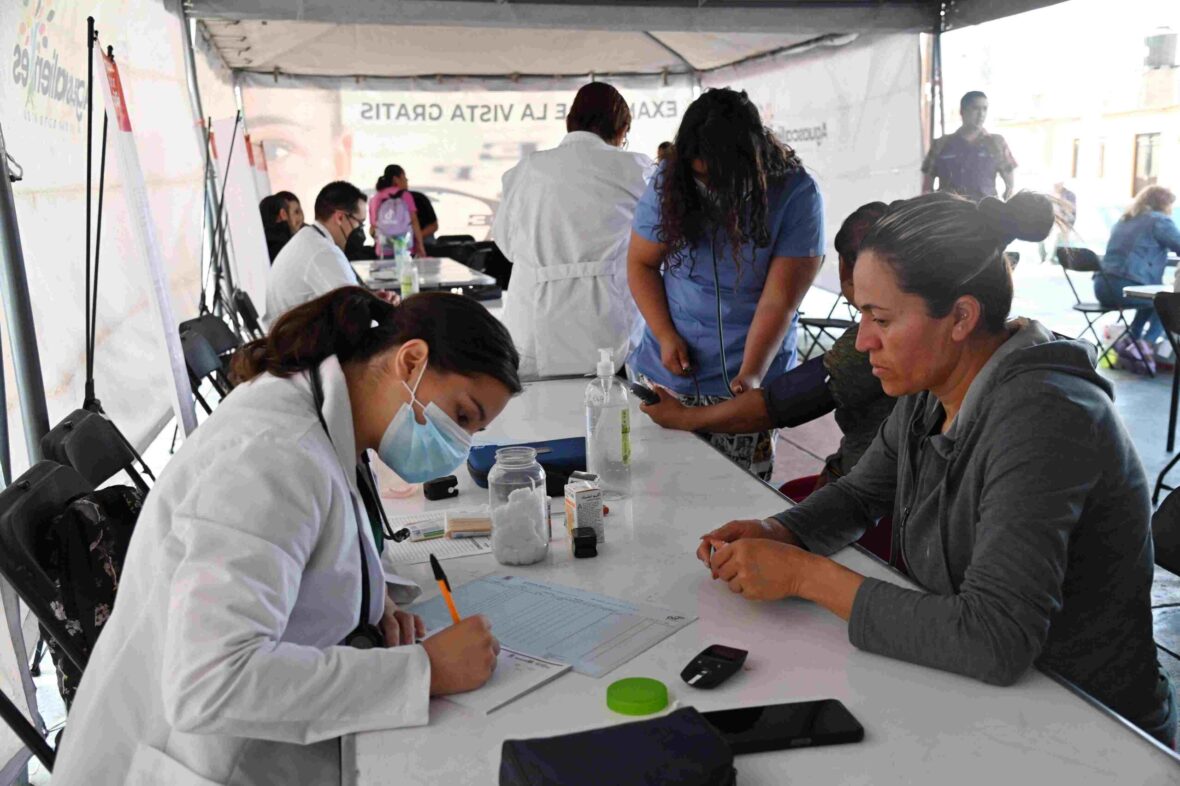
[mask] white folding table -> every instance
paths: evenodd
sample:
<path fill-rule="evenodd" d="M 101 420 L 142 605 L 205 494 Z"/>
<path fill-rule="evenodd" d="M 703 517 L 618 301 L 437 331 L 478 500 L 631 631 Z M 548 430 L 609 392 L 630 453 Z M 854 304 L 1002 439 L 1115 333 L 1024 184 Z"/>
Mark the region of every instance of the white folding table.
<path fill-rule="evenodd" d="M 1038 671 L 1031 672 L 1006 689 L 857 650 L 848 641 L 846 623 L 818 606 L 798 600 L 763 603 L 747 601 L 712 579 L 693 554 L 700 534 L 730 519 L 768 516 L 788 503 L 691 434 L 660 429 L 633 411 L 634 491 L 631 501 L 610 506 L 605 542 L 595 559 L 573 560 L 558 515 L 548 558 L 534 567 L 505 568 L 488 555 L 448 560 L 444 565 L 452 584 L 459 585 L 490 573 L 507 572 L 694 613 L 700 619 L 600 680 L 570 673 L 487 716 L 438 699 L 431 701 L 429 726 L 359 734 L 342 740 L 343 782 L 348 786 L 396 784 L 496 784 L 503 740 L 545 736 L 633 720 L 606 709 L 606 685 L 625 676 L 646 676 L 663 680 L 675 702 L 707 710 L 824 698 L 839 698 L 865 726 L 865 740 L 858 744 L 741 756 L 736 762 L 740 784 L 1026 784 L 1175 784 L 1180 782 L 1180 760 L 1134 728 Z M 530 384 L 483 436 L 497 442 L 576 436 L 584 430 L 583 380 Z M 746 668 L 714 691 L 698 691 L 683 684 L 678 673 L 698 651 L 715 642 L 750 650 Z M 444 502 L 399 503 L 396 512 L 469 507 L 486 502 L 486 494 L 460 469 L 460 497 Z M 837 561 L 864 574 L 905 585 L 905 579 L 859 549 L 840 551 Z M 426 599 L 438 593 L 427 566 L 414 566 L 400 571 L 421 583 Z"/>

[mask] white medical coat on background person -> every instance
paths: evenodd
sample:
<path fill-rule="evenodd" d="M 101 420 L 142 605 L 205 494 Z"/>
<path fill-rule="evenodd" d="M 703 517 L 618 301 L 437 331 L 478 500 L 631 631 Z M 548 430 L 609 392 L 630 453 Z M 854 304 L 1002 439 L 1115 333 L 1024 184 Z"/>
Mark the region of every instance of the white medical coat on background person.
<path fill-rule="evenodd" d="M 357 286 L 360 280 L 342 250 L 333 240 L 326 226 L 317 221 L 300 229 L 282 248 L 268 271 L 264 324 L 269 327 L 285 312 L 343 286 Z"/>
<path fill-rule="evenodd" d="M 236 389 L 183 445 L 148 496 L 132 537 L 114 609 L 88 663 L 68 719 L 53 775 L 54 786 L 116 784 L 183 786 L 340 783 L 339 737 L 349 733 L 427 724 L 431 667 L 421 645 L 362 650 L 338 644 L 358 625 L 361 601 L 359 536 L 366 550 L 371 588 L 369 622 L 378 623 L 383 613 L 386 580 L 394 600 L 405 603 L 421 592 L 415 583 L 384 575 L 355 481 L 356 452 L 348 390 L 339 362 L 333 356 L 320 365 L 329 438 L 317 417 L 307 374 L 281 379 L 266 374 Z"/>
<path fill-rule="evenodd" d="M 521 355 L 521 376 L 527 378 L 594 372 L 600 346 L 612 348 L 617 363 L 622 364 L 640 318 L 627 283 L 626 259 L 634 210 L 654 167 L 648 156 L 615 148 L 590 131 L 576 131 L 567 134 L 556 148 L 529 155 L 503 176 L 503 197 L 494 219 L 493 238 L 513 267 L 508 290 L 505 294 L 503 318 Z"/>

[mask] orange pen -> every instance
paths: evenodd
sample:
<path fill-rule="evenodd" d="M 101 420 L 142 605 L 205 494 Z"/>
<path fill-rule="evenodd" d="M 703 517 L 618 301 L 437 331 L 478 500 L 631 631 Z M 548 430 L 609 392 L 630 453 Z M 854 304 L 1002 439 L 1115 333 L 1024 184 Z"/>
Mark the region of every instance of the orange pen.
<path fill-rule="evenodd" d="M 440 586 L 441 594 L 445 601 L 448 608 L 454 624 L 458 624 L 461 620 L 460 616 L 454 603 L 449 582 L 440 564 L 434 555 L 430 554 L 430 562 L 434 576 Z"/>

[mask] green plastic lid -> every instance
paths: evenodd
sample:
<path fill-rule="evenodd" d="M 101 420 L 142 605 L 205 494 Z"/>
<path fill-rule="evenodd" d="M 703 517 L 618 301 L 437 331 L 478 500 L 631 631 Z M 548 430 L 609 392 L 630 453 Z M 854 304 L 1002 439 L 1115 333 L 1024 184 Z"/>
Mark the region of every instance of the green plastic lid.
<path fill-rule="evenodd" d="M 612 683 L 607 690 L 607 707 L 614 711 L 626 715 L 647 715 L 659 712 L 668 706 L 668 694 L 666 686 L 658 680 L 647 678 L 627 678 Z"/>

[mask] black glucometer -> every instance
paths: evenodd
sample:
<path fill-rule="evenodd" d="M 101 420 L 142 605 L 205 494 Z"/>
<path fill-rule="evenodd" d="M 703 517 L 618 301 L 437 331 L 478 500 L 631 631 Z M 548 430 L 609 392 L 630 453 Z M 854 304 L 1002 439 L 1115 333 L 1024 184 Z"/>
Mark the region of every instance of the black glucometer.
<path fill-rule="evenodd" d="M 682 679 L 688 684 L 696 688 L 709 689 L 716 687 L 740 670 L 748 655 L 746 650 L 715 644 L 705 649 L 690 662 L 681 673 Z"/>
<path fill-rule="evenodd" d="M 431 480 L 424 483 L 423 488 L 425 498 L 429 500 L 440 500 L 454 497 L 458 495 L 457 478 L 453 475 L 443 477 Z"/>
<path fill-rule="evenodd" d="M 658 403 L 660 399 L 657 393 L 650 388 L 635 382 L 629 384 L 630 391 L 645 404 L 651 405 Z"/>

